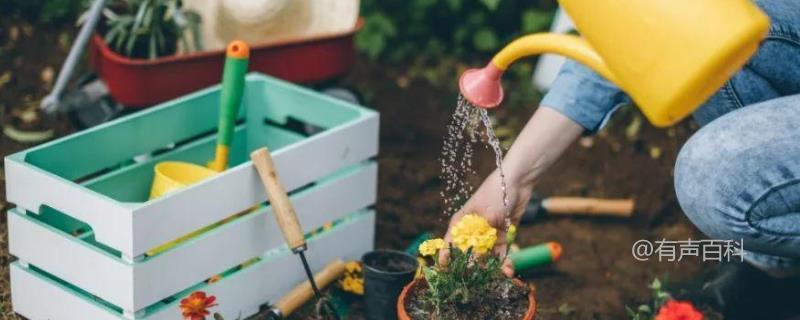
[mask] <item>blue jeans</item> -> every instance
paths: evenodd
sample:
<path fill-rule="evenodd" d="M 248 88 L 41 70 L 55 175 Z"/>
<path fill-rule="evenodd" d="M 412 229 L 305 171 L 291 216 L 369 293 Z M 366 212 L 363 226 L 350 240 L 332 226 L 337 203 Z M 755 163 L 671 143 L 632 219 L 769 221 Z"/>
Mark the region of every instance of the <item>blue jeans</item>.
<path fill-rule="evenodd" d="M 693 115 L 702 128 L 685 144 L 679 155 L 675 168 L 675 187 L 681 207 L 694 224 L 710 237 L 719 239 L 744 240 L 745 259 L 760 268 L 777 273 L 800 271 L 800 0 L 754 0 L 756 4 L 769 16 L 771 24 L 768 36 L 748 63 L 702 106 Z M 617 107 L 631 101 L 626 94 L 595 73 L 573 61 L 568 61 L 541 102 L 542 107 L 552 108 L 580 124 L 590 133 L 598 130 Z"/>
<path fill-rule="evenodd" d="M 675 189 L 682 209 L 693 223 L 708 236 L 717 239 L 743 240 L 744 259 L 760 268 L 779 274 L 791 274 L 800 270 L 800 94 L 770 100 L 729 111 L 736 106 L 731 102 L 705 104 L 697 115 L 709 113 L 724 114 L 710 122 L 691 137 L 681 150 L 675 166 Z"/>
<path fill-rule="evenodd" d="M 744 239 L 745 259 L 760 268 L 778 274 L 790 274 L 800 272 L 800 93 L 800 1 L 788 0 L 756 1 L 769 14 L 772 24 L 768 38 L 762 43 L 756 55 L 713 96 L 694 113 L 694 118 L 702 127 L 682 148 L 675 166 L 675 188 L 681 206 L 691 221 L 709 237 L 721 239 Z"/>

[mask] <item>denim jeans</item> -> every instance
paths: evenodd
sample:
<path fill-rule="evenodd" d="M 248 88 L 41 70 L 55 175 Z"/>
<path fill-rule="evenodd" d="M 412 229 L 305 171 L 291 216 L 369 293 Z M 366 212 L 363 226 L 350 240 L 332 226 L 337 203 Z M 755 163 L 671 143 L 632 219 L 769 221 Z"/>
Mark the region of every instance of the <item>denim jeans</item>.
<path fill-rule="evenodd" d="M 735 108 L 732 102 L 703 105 L 703 111 L 716 114 L 726 112 L 703 127 L 689 139 L 680 152 L 675 167 L 675 188 L 681 208 L 695 225 L 708 236 L 717 239 L 743 240 L 744 259 L 760 268 L 779 274 L 789 274 L 800 270 L 800 94 L 769 100 L 744 107 Z"/>
<path fill-rule="evenodd" d="M 702 127 L 682 148 L 675 166 L 675 187 L 680 205 L 692 222 L 708 236 L 719 239 L 744 240 L 745 260 L 763 269 L 777 273 L 800 271 L 800 0 L 763 0 L 754 2 L 770 16 L 771 24 L 769 34 L 750 61 L 704 104 L 694 112 L 694 118 Z M 630 102 L 629 98 L 612 84 L 587 68 L 569 60 L 540 104 L 560 112 L 580 124 L 590 133 L 599 129 L 618 106 Z"/>

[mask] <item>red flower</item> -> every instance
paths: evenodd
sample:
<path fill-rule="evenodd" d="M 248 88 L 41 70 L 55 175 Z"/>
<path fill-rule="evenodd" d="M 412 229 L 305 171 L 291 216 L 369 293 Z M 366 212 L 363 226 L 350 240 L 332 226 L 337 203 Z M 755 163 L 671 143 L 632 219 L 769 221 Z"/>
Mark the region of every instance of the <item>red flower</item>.
<path fill-rule="evenodd" d="M 703 314 L 698 311 L 691 303 L 673 300 L 669 300 L 661 307 L 654 320 L 703 320 Z"/>
<path fill-rule="evenodd" d="M 216 298 L 215 296 L 206 296 L 206 293 L 201 291 L 195 291 L 186 298 L 180 301 L 180 307 L 184 320 L 205 320 L 210 313 L 208 309 L 217 305 L 215 302 Z"/>

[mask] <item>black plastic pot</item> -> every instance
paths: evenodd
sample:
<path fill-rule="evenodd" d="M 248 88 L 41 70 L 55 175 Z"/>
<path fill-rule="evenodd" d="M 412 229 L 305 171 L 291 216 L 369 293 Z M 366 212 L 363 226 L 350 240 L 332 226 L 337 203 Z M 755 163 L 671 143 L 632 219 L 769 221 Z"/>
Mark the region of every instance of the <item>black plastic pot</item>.
<path fill-rule="evenodd" d="M 362 255 L 362 260 L 364 276 L 364 299 L 366 320 L 389 320 L 396 319 L 397 312 L 396 307 L 398 297 L 404 286 L 412 281 L 418 266 L 416 258 L 402 251 L 390 250 L 375 250 Z"/>

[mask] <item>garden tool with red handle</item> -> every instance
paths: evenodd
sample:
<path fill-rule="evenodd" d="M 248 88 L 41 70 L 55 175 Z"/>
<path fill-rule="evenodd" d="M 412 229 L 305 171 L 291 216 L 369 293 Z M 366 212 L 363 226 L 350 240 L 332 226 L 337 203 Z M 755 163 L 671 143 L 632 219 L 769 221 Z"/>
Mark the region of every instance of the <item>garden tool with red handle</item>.
<path fill-rule="evenodd" d="M 553 215 L 571 215 L 594 216 L 621 217 L 630 217 L 634 211 L 635 203 L 633 199 L 607 199 L 595 198 L 573 197 L 551 197 L 543 198 L 534 193 L 531 200 L 522 217 L 521 223 L 531 223 L 538 217 L 546 214 Z"/>
<path fill-rule="evenodd" d="M 280 181 L 276 172 L 272 158 L 267 148 L 264 147 L 254 151 L 250 154 L 251 159 L 265 188 L 271 208 L 289 248 L 299 256 L 309 281 L 310 286 L 321 306 L 325 300 L 315 280 L 306 258 L 305 253 L 307 246 L 304 235 L 294 208 L 289 199 L 284 187 Z M 330 313 L 334 318 L 338 319 L 333 308 L 329 303 L 325 303 Z"/>

